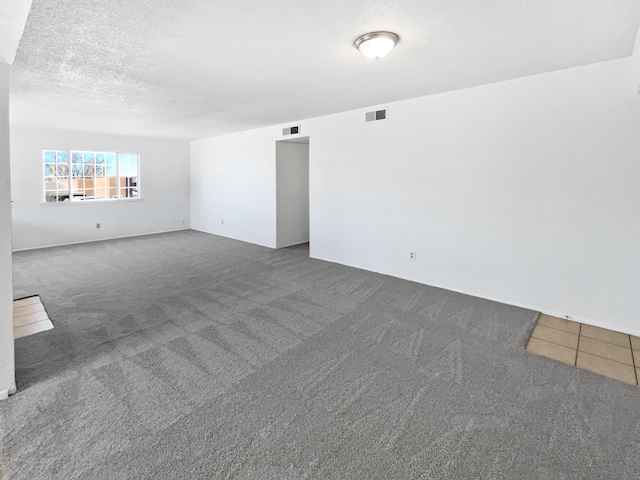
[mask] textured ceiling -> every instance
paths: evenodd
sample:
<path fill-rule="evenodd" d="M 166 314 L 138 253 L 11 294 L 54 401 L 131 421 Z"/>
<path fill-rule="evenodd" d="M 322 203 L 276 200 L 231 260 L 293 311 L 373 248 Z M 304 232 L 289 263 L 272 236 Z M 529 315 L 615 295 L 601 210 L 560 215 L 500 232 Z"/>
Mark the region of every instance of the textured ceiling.
<path fill-rule="evenodd" d="M 34 0 L 11 74 L 11 112 L 13 125 L 45 126 L 135 135 L 196 139 L 267 125 L 273 125 L 357 108 L 630 56 L 640 21 L 639 0 L 305 0 L 295 2 L 288 0 L 189 0 Z M 351 44 L 361 33 L 383 29 L 399 33 L 401 41 L 389 56 L 377 62 L 365 58 Z"/>

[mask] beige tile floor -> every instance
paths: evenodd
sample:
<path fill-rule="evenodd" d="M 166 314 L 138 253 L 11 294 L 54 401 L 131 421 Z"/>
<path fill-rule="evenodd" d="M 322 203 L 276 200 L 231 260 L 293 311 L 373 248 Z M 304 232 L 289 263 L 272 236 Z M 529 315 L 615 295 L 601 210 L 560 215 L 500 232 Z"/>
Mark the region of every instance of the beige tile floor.
<path fill-rule="evenodd" d="M 640 338 L 621 333 L 542 314 L 540 316 L 526 348 L 530 352 L 560 361 L 596 373 L 632 384 L 637 386 L 640 375 Z"/>
<path fill-rule="evenodd" d="M 54 328 L 42 304 L 39 296 L 33 296 L 18 300 L 13 301 L 14 337 L 16 339 L 44 331 Z"/>

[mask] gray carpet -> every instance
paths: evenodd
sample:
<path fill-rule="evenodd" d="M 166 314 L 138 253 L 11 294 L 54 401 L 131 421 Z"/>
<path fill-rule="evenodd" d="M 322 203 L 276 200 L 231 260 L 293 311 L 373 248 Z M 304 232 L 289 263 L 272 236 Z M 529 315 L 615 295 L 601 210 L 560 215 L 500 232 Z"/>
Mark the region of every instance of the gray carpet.
<path fill-rule="evenodd" d="M 192 231 L 166 234 L 15 253 L 15 297 L 39 294 L 56 328 L 16 342 L 18 394 L 0 403 L 5 479 L 414 479 L 519 478 L 562 479 L 640 479 L 640 389 L 528 353 L 523 349 L 537 317 L 534 312 L 310 258 L 306 246 L 274 250 Z"/>

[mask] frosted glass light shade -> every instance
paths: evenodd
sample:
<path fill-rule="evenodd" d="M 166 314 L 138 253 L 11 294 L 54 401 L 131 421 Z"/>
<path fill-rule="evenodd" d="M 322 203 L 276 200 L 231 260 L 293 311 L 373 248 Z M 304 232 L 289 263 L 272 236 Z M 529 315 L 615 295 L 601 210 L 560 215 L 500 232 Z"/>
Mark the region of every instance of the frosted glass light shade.
<path fill-rule="evenodd" d="M 389 54 L 398 41 L 399 39 L 398 35 L 390 32 L 372 32 L 361 36 L 353 43 L 366 57 L 377 60 Z"/>

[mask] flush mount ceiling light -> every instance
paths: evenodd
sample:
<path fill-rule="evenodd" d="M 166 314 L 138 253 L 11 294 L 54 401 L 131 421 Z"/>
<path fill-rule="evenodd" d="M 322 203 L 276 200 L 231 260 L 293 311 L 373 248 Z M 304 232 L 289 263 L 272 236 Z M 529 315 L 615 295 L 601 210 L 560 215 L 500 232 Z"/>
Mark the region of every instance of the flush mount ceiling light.
<path fill-rule="evenodd" d="M 366 57 L 377 60 L 389 54 L 390 52 L 399 40 L 399 36 L 391 32 L 380 31 L 365 34 L 357 38 L 354 43 L 355 47 L 359 49 Z"/>

